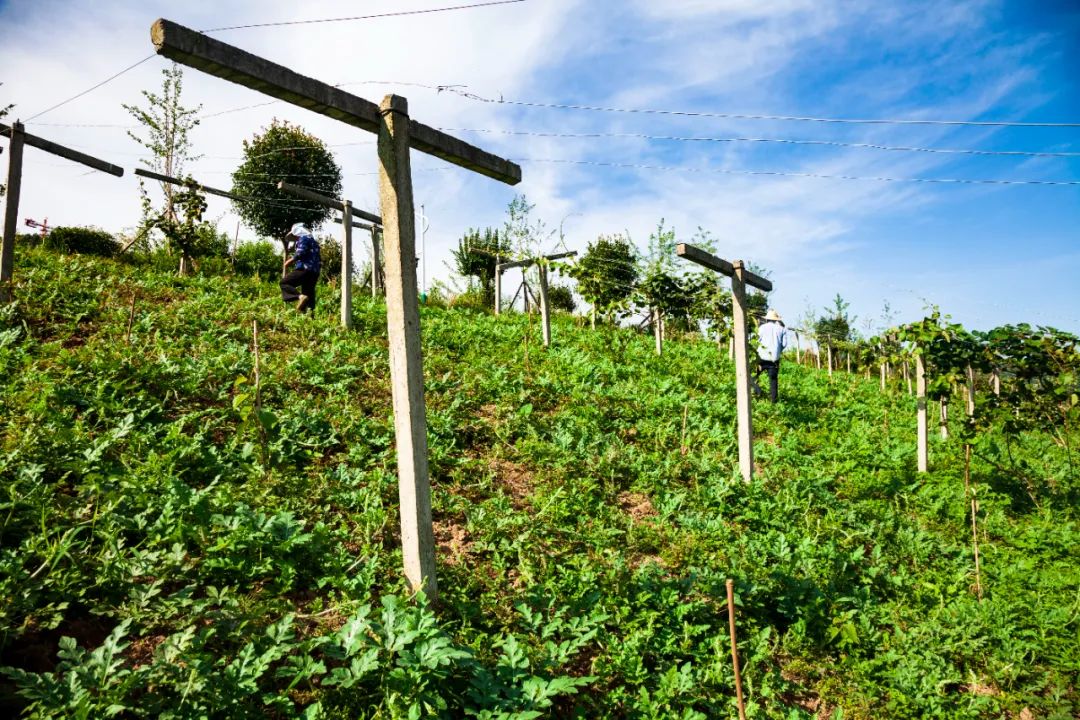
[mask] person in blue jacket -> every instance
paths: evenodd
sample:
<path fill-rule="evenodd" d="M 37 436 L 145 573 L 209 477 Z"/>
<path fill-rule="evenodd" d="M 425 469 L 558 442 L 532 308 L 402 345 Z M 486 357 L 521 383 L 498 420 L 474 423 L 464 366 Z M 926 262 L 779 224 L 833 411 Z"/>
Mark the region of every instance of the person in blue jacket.
<path fill-rule="evenodd" d="M 763 370 L 768 376 L 770 385 L 769 394 L 770 401 L 776 403 L 778 395 L 778 377 L 780 361 L 783 351 L 787 346 L 786 329 L 781 317 L 775 309 L 770 309 L 766 315 L 765 320 L 758 328 L 758 345 L 759 369 L 757 375 Z"/>
<path fill-rule="evenodd" d="M 314 310 L 316 302 L 316 286 L 321 270 L 320 247 L 309 229 L 301 223 L 296 223 L 290 231 L 289 237 L 294 238 L 295 242 L 292 256 L 285 262 L 286 273 L 280 282 L 283 301 L 287 303 L 296 302 L 297 311 L 310 312 Z M 293 270 L 287 270 L 291 265 Z"/>

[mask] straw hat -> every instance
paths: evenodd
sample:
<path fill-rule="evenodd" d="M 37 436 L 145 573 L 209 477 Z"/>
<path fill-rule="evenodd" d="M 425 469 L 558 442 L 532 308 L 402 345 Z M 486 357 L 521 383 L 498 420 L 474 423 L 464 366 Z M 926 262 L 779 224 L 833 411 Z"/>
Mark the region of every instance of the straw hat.
<path fill-rule="evenodd" d="M 771 321 L 782 322 L 782 318 L 776 310 L 770 307 L 765 317 L 766 321 Z"/>

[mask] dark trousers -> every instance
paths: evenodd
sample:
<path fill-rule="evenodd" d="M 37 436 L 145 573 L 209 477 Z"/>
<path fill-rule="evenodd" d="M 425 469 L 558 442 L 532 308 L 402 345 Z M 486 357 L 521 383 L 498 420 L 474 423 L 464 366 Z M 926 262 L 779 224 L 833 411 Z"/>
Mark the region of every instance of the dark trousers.
<path fill-rule="evenodd" d="M 316 299 L 316 286 L 319 276 L 317 272 L 306 270 L 292 270 L 284 276 L 280 282 L 283 301 L 287 303 L 296 302 L 302 293 L 307 298 L 302 306 L 296 308 L 304 313 L 314 310 Z"/>
<path fill-rule="evenodd" d="M 758 377 L 763 370 L 767 374 L 769 381 L 769 400 L 774 403 L 777 402 L 778 394 L 778 383 L 779 361 L 771 361 L 759 359 L 759 369 L 757 375 Z"/>

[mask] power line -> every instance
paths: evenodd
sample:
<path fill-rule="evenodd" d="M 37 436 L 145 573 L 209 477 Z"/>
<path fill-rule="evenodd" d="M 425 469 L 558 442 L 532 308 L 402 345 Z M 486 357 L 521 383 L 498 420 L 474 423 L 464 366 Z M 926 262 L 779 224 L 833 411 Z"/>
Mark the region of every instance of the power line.
<path fill-rule="evenodd" d="M 1072 181 L 987 179 L 944 178 L 910 178 L 879 176 L 856 176 L 798 172 L 739 170 L 685 166 L 666 166 L 579 160 L 538 158 L 518 158 L 515 162 L 530 163 L 571 164 L 603 167 L 724 174 L 750 176 L 775 176 L 859 181 L 901 182 L 937 184 L 988 185 L 1033 185 L 1056 186 L 1080 186 L 1080 180 Z"/>
<path fill-rule="evenodd" d="M 1042 157 L 1080 157 L 1080 152 L 1024 151 L 913 147 L 821 140 L 747 137 L 722 137 L 655 135 L 640 133 L 570 133 L 504 130 L 475 128 L 438 128 L 448 132 L 466 132 L 520 136 L 563 138 L 621 138 L 689 142 L 744 143 L 769 143 L 828 146 L 895 151 L 974 155 Z"/>
<path fill-rule="evenodd" d="M 151 54 L 91 87 L 28 118 L 26 122 L 52 111 L 77 99 L 99 88 L 124 74 L 145 62 L 156 56 L 156 54 Z"/>
<path fill-rule="evenodd" d="M 599 106 L 534 102 L 487 98 L 447 86 L 445 90 L 478 102 L 542 108 L 630 114 L 646 114 L 734 119 L 807 122 L 849 124 L 941 125 L 966 126 L 1069 128 L 1080 128 L 1080 122 L 1057 123 L 1049 122 L 979 121 L 969 120 L 915 119 L 848 118 L 728 113 L 637 108 L 619 108 Z"/>
<path fill-rule="evenodd" d="M 446 7 L 406 11 L 399 11 L 358 16 L 316 19 L 259 23 L 215 28 L 199 31 L 205 34 L 230 30 L 257 28 L 314 24 L 372 19 L 427 14 L 502 5 L 519 3 L 527 0 L 494 0 L 494 1 Z"/>

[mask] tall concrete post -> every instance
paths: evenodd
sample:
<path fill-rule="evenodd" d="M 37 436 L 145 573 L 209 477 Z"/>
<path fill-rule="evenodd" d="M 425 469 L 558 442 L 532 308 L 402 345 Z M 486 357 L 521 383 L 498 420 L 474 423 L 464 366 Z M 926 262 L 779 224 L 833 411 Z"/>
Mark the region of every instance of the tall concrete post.
<path fill-rule="evenodd" d="M 494 291 L 495 295 L 494 302 L 494 314 L 497 315 L 501 314 L 502 304 L 502 272 L 497 261 L 496 265 L 494 281 Z"/>
<path fill-rule="evenodd" d="M 750 482 L 753 476 L 753 437 L 751 383 L 749 360 L 749 342 L 747 326 L 748 310 L 746 306 L 745 275 L 744 263 L 740 260 L 732 261 L 734 272 L 731 279 L 733 302 L 733 319 L 736 383 L 737 427 L 739 462 L 740 468 L 744 481 Z"/>
<path fill-rule="evenodd" d="M 340 311 L 342 328 L 351 329 L 352 325 L 352 277 L 353 273 L 352 254 L 352 229 L 353 225 L 352 202 L 344 199 L 343 221 L 344 237 L 341 253 L 341 298 Z"/>
<path fill-rule="evenodd" d="M 551 342 L 550 313 L 550 303 L 548 295 L 548 285 L 547 266 L 542 261 L 538 267 L 539 273 L 540 305 L 541 314 L 543 343 L 544 347 L 549 347 Z"/>
<path fill-rule="evenodd" d="M 426 438 L 426 420 L 416 268 L 415 219 L 410 160 L 410 121 L 406 98 L 388 94 L 381 103 L 378 141 L 380 194 L 386 256 L 386 293 L 388 332 L 399 485 L 402 547 L 406 578 L 414 590 L 423 590 L 432 601 L 437 597 L 437 588 Z"/>
<path fill-rule="evenodd" d="M 918 471 L 924 473 L 928 471 L 928 427 L 925 365 L 921 354 L 917 354 L 915 358 L 916 362 L 916 386 L 917 408 L 917 439 Z"/>
<path fill-rule="evenodd" d="M 24 126 L 19 122 L 15 122 L 11 129 L 10 141 L 8 149 L 9 158 L 6 195 L 5 200 L 5 215 L 0 256 L 0 301 L 9 301 L 12 297 L 12 286 L 15 240 L 17 235 L 24 140 Z"/>

